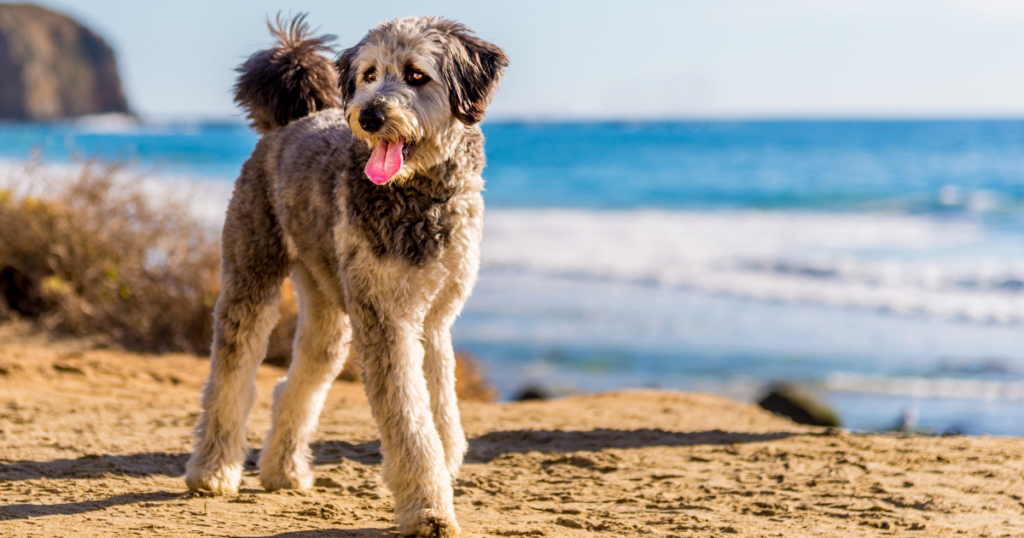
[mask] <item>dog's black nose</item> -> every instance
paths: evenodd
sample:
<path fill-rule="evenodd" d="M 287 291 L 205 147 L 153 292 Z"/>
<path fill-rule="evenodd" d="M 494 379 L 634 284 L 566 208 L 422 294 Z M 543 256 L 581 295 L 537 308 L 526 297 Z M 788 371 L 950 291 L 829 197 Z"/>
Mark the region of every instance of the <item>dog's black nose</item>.
<path fill-rule="evenodd" d="M 374 133 L 382 128 L 386 119 L 384 114 L 380 109 L 374 108 L 366 108 L 360 112 L 358 120 L 362 129 L 369 133 Z"/>

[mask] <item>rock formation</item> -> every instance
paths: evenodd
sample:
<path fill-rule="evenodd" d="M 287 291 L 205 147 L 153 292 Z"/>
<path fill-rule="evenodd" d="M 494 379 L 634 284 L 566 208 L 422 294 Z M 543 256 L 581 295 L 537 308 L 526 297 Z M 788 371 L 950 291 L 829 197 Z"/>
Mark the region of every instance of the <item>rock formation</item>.
<path fill-rule="evenodd" d="M 113 52 L 101 38 L 66 15 L 28 4 L 0 4 L 0 119 L 34 121 L 52 120 L 91 114 L 129 111 L 121 86 Z"/>

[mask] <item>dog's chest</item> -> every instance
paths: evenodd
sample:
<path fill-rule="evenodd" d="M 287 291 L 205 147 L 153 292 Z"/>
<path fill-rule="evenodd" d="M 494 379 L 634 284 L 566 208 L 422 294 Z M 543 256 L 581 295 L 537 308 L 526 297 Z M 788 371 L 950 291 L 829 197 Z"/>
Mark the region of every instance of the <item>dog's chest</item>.
<path fill-rule="evenodd" d="M 349 181 L 345 203 L 350 226 L 363 236 L 375 256 L 396 258 L 413 265 L 420 265 L 437 258 L 449 242 L 456 220 L 452 211 L 451 194 L 440 187 L 427 191 L 411 187 L 391 186 L 377 186 L 368 181 Z"/>

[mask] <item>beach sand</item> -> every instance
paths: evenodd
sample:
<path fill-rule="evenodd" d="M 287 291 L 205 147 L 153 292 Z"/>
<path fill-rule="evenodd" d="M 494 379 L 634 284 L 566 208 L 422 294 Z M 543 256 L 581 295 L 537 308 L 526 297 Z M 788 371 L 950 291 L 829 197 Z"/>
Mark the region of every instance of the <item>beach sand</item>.
<path fill-rule="evenodd" d="M 708 395 L 645 391 L 574 397 L 551 401 L 502 404 L 463 403 L 463 420 L 472 445 L 456 487 L 456 512 L 466 536 L 551 536 L 806 537 L 835 536 L 1024 537 L 1024 441 L 1017 439 L 864 435 L 800 426 L 751 406 Z M 198 419 L 200 390 L 209 368 L 206 359 L 185 355 L 142 355 L 126 352 L 97 339 L 56 337 L 19 323 L 0 324 L 0 536 L 120 536 L 373 537 L 394 535 L 391 496 L 381 483 L 378 439 L 360 384 L 336 381 L 313 442 L 317 479 L 313 491 L 265 493 L 250 462 L 240 495 L 188 494 L 181 475 L 190 450 L 190 431 Z M 257 448 L 269 426 L 271 386 L 284 371 L 264 365 L 258 376 L 259 399 L 249 422 L 249 441 Z"/>

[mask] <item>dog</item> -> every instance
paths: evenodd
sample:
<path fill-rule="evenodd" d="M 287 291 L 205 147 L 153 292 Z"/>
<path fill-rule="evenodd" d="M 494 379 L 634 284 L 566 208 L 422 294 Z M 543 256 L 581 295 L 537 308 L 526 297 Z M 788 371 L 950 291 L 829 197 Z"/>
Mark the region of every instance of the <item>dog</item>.
<path fill-rule="evenodd" d="M 479 125 L 509 61 L 503 51 L 455 21 L 434 17 L 406 18 L 383 22 L 332 61 L 326 57 L 334 36 L 312 37 L 304 16 L 270 27 L 278 42 L 270 49 L 253 54 L 240 68 L 235 96 L 261 137 L 236 182 L 222 233 L 222 287 L 215 309 L 210 375 L 202 396 L 203 414 L 195 430 L 194 451 L 186 466 L 186 484 L 193 490 L 237 492 L 247 451 L 245 424 L 255 397 L 254 378 L 277 320 L 281 284 L 290 273 L 298 296 L 299 320 L 289 371 L 273 390 L 272 424 L 259 457 L 260 481 L 267 490 L 311 488 L 313 481 L 309 443 L 329 388 L 349 356 L 356 360 L 381 440 L 383 478 L 394 497 L 397 527 L 404 536 L 447 537 L 460 533 L 453 509 L 453 484 L 468 446 L 461 425 L 455 390 L 455 362 L 450 329 L 477 280 L 483 219 L 484 140 Z"/>

